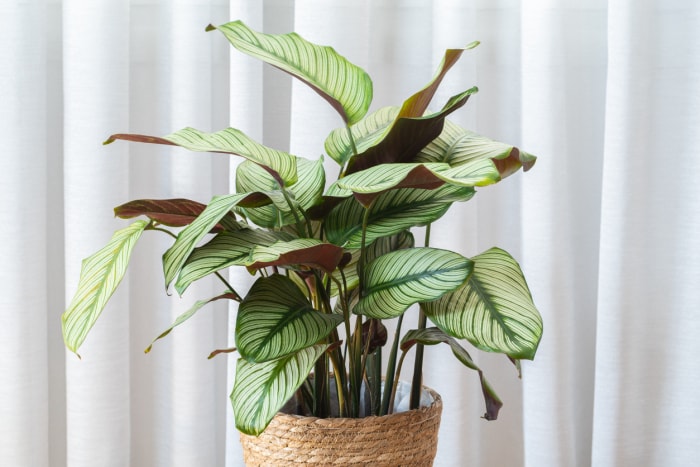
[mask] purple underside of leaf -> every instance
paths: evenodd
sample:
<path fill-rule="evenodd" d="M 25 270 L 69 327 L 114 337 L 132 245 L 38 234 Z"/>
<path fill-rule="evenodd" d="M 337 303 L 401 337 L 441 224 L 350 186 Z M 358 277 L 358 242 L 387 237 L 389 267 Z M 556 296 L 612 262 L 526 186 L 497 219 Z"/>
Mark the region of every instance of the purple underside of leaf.
<path fill-rule="evenodd" d="M 537 160 L 522 161 L 520 157 L 520 150 L 515 146 L 507 157 L 500 159 L 492 159 L 492 161 L 496 167 L 502 179 L 518 171 L 522 166 L 523 171 L 527 171 L 533 167 L 536 161 Z"/>
<path fill-rule="evenodd" d="M 404 179 L 389 189 L 411 188 L 433 190 L 442 186 L 445 182 L 433 174 L 429 169 L 420 164 L 410 171 Z M 355 198 L 364 206 L 369 206 L 374 199 L 390 189 L 383 191 L 374 193 L 354 193 Z"/>
<path fill-rule="evenodd" d="M 312 220 L 319 220 L 323 219 L 337 206 L 341 203 L 348 198 L 344 197 L 324 196 L 322 202 L 308 209 L 307 213 Z"/>
<path fill-rule="evenodd" d="M 279 266 L 302 265 L 319 268 L 329 273 L 336 269 L 343 257 L 344 252 L 342 248 L 329 244 L 322 244 L 281 254 L 277 260 L 266 262 L 256 262 L 248 266 L 249 269 L 258 269 L 270 266 Z"/>
<path fill-rule="evenodd" d="M 415 118 L 398 118 L 394 123 L 389 132 L 381 142 L 362 153 L 350 159 L 346 172 L 347 175 L 384 163 L 406 163 L 413 162 L 418 154 L 423 148 L 440 135 L 443 129 L 445 118 L 450 114 L 464 105 L 470 97 L 469 93 L 442 111 L 429 117 Z"/>

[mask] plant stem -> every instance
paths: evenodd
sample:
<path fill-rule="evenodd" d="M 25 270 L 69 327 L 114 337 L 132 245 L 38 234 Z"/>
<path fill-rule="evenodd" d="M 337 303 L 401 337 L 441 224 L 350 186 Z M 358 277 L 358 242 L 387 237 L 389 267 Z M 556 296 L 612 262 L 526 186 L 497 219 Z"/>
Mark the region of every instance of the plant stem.
<path fill-rule="evenodd" d="M 387 364 L 384 386 L 384 392 L 382 398 L 382 403 L 380 413 L 379 415 L 384 415 L 388 414 L 390 399 L 394 397 L 392 396 L 395 376 L 396 364 L 396 358 L 399 344 L 403 315 L 402 313 L 398 319 L 388 363 Z"/>
<path fill-rule="evenodd" d="M 421 344 L 417 344 L 411 389 L 410 408 L 411 410 L 419 408 L 420 403 L 420 399 L 422 384 L 422 372 L 423 362 L 424 346 Z M 425 329 L 427 323 L 427 319 L 422 307 L 421 305 L 419 312 L 418 325 L 418 329 L 421 330 Z M 428 224 L 426 228 L 424 245 L 429 247 L 431 227 L 431 224 Z"/>

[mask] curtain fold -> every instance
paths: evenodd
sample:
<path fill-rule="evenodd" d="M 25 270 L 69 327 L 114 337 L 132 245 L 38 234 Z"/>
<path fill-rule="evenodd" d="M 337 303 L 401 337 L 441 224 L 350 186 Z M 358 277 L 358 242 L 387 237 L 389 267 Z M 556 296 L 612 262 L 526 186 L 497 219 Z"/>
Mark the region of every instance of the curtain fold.
<path fill-rule="evenodd" d="M 186 126 L 212 132 L 232 125 L 267 145 L 312 159 L 320 157 L 326 134 L 343 120 L 309 87 L 232 49 L 219 32 L 204 32 L 204 26 L 241 18 L 256 30 L 279 33 L 295 30 L 307 39 L 331 45 L 374 77 L 374 108 L 398 104 L 430 80 L 446 48 L 481 40 L 451 71 L 431 107 L 441 107 L 449 97 L 476 84 L 480 90 L 450 120 L 498 140 L 509 141 L 540 157 L 532 170 L 480 191 L 473 201 L 455 207 L 432 228 L 431 244 L 472 256 L 498 244 L 520 260 L 545 326 L 536 361 L 524 362 L 522 381 L 506 358 L 474 351 L 473 355 L 505 403 L 498 421 L 486 423 L 477 374 L 465 371 L 446 348 L 427 348 L 424 383 L 441 393 L 445 406 L 436 465 L 581 466 L 692 466 L 700 455 L 699 346 L 700 222 L 700 4 L 690 0 L 469 0 L 326 2 L 318 0 L 178 0 L 4 0 L 0 5 L 0 126 L 3 148 L 0 164 L 0 259 L 0 309 L 4 324 L 0 328 L 0 465 L 38 467 L 244 465 L 229 401 L 236 354 L 206 359 L 211 350 L 233 347 L 236 306 L 219 303 L 207 307 L 144 354 L 143 350 L 197 300 L 221 294 L 225 285 L 213 280 L 193 284 L 181 297 L 172 289 L 165 295 L 160 259 L 170 240 L 159 232 L 145 232 L 136 249 L 129 273 L 81 349 L 82 360 L 63 349 L 59 318 L 76 289 L 81 261 L 130 222 L 113 218 L 112 208 L 132 199 L 185 197 L 202 202 L 233 189 L 237 158 L 120 141 L 101 146 L 110 134 L 128 132 L 162 136 Z M 245 271 L 231 270 L 228 281 L 244 292 L 254 281 Z M 325 159 L 329 174 L 338 173 L 332 160 Z"/>

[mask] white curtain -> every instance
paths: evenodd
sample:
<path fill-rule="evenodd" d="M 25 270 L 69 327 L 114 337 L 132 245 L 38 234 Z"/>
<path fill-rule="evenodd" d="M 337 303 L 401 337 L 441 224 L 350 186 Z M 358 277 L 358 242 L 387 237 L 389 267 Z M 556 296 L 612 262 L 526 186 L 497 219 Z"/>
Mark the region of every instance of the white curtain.
<path fill-rule="evenodd" d="M 312 158 L 319 157 L 325 133 L 341 123 L 317 95 L 282 74 L 232 50 L 219 33 L 204 33 L 205 25 L 239 19 L 264 32 L 298 32 L 309 40 L 330 45 L 369 71 L 375 82 L 375 107 L 399 103 L 429 80 L 445 49 L 480 40 L 451 73 L 437 101 L 475 84 L 481 89 L 454 118 L 458 123 L 498 140 L 510 141 L 540 157 L 533 170 L 481 191 L 474 200 L 455 209 L 433 229 L 434 244 L 472 255 L 499 244 L 520 260 L 546 327 L 536 360 L 524 364 L 522 381 L 504 357 L 475 353 L 505 403 L 498 421 L 485 422 L 477 379 L 452 358 L 448 349 L 428 349 L 424 383 L 441 392 L 445 404 L 436 466 L 689 466 L 700 458 L 700 104 L 700 3 L 693 0 L 368 0 L 364 1 L 282 0 L 3 0 L 0 4 L 0 260 L 0 344 L 0 465 L 9 467 L 156 466 L 240 466 L 242 461 L 229 403 L 233 357 L 205 358 L 212 349 L 230 347 L 236 310 L 210 306 L 143 355 L 143 349 L 195 300 L 219 292 L 213 281 L 195 285 L 182 299 L 164 293 L 159 261 L 168 239 L 145 235 L 139 244 L 128 276 L 82 348 L 80 360 L 63 349 L 59 318 L 77 283 L 81 259 L 105 244 L 112 232 L 127 222 L 113 219 L 112 208 L 130 199 L 182 197 L 205 201 L 228 190 L 235 161 L 223 156 L 121 142 L 100 145 L 110 134 L 124 132 L 163 135 L 188 125 L 210 131 L 233 126 L 272 146 Z M 236 284 L 251 280 L 244 274 L 233 273 Z"/>

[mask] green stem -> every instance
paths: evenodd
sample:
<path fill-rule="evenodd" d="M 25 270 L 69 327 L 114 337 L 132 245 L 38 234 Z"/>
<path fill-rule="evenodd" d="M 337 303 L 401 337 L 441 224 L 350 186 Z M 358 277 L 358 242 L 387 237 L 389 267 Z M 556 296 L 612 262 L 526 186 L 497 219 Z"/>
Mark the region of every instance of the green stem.
<path fill-rule="evenodd" d="M 398 319 L 394 336 L 394 339 L 388 361 L 384 385 L 384 392 L 382 398 L 381 410 L 379 415 L 384 415 L 388 414 L 390 400 L 393 396 L 392 395 L 395 377 L 396 363 L 396 358 L 398 351 L 401 329 L 404 314 L 401 314 Z"/>
<path fill-rule="evenodd" d="M 412 383 L 411 388 L 410 407 L 411 410 L 419 408 L 420 398 L 422 386 L 422 370 L 423 364 L 424 346 L 421 344 L 416 344 L 416 351 Z M 426 328 L 427 320 L 426 316 L 421 305 L 419 312 L 418 329 L 422 330 Z M 428 224 L 426 228 L 424 245 L 428 248 L 430 240 L 431 224 Z"/>

